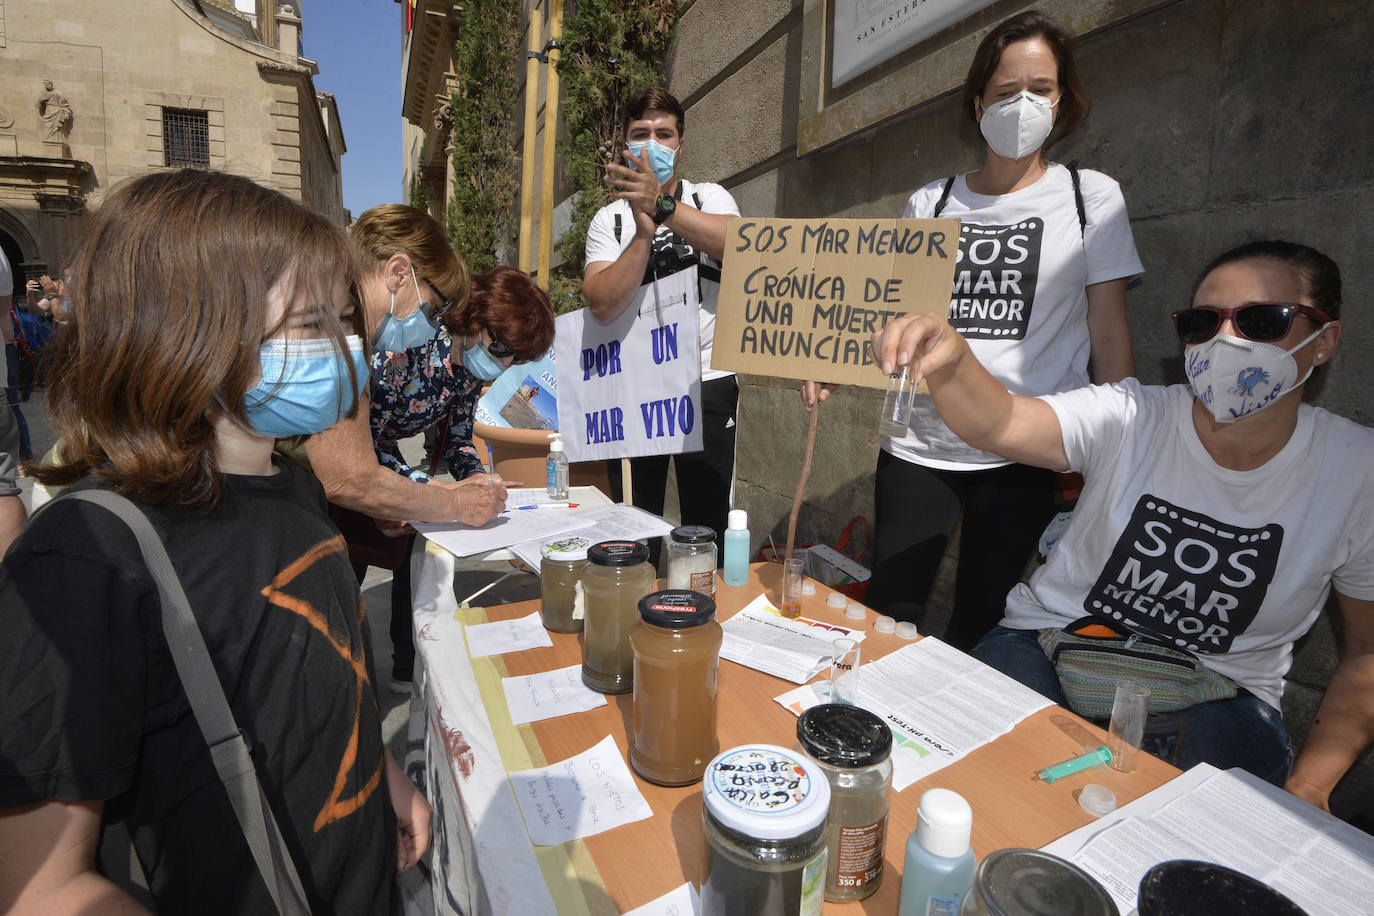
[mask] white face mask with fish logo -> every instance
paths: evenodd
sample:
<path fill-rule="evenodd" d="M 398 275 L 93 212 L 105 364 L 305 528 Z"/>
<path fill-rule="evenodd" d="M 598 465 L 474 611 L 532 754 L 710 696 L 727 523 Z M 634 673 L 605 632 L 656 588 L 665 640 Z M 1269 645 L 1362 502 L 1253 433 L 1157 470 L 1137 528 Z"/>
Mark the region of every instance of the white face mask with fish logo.
<path fill-rule="evenodd" d="M 1272 405 L 1305 382 L 1312 372 L 1312 366 L 1299 379 L 1297 362 L 1291 355 L 1314 339 L 1325 329 L 1325 324 L 1290 349 L 1284 350 L 1270 343 L 1253 341 L 1221 333 L 1204 343 L 1185 350 L 1185 368 L 1193 393 L 1219 423 L 1232 423 Z"/>

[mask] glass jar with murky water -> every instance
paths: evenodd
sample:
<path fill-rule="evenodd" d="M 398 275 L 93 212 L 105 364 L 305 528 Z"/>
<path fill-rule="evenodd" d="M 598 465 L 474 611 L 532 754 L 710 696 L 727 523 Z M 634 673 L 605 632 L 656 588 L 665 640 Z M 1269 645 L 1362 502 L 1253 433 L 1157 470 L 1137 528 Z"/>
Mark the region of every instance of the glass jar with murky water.
<path fill-rule="evenodd" d="M 588 565 L 582 570 L 581 579 L 585 600 L 582 677 L 584 684 L 600 693 L 615 694 L 630 692 L 633 682 L 633 656 L 629 639 L 630 628 L 638 618 L 638 600 L 653 590 L 655 582 L 654 570 L 648 562 L 649 552 L 645 545 L 632 541 L 610 541 L 593 545 L 588 551 Z"/>

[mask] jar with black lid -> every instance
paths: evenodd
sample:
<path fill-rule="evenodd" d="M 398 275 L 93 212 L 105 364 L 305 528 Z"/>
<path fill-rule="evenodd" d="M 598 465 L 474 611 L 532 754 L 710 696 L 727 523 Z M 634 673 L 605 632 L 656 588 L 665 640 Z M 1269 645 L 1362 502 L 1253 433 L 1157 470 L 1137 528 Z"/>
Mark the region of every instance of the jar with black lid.
<path fill-rule="evenodd" d="M 716 602 L 698 591 L 672 589 L 650 593 L 638 602 L 639 620 L 631 627 L 630 637 L 633 653 L 633 704 L 630 764 L 640 776 L 659 785 L 680 786 L 699 781 L 707 764 L 717 752 L 717 670 L 723 631 L 715 620 Z"/>
<path fill-rule="evenodd" d="M 665 547 L 667 587 L 671 589 L 689 589 L 714 597 L 717 560 L 716 532 L 711 527 L 700 525 L 685 525 L 672 529 Z"/>
<path fill-rule="evenodd" d="M 826 860 L 826 820 L 830 802 L 830 787 L 818 764 L 802 753 L 771 745 L 747 745 L 722 752 L 708 764 L 703 780 L 703 825 L 706 842 L 706 872 L 701 885 L 702 916 L 821 916 Z"/>
<path fill-rule="evenodd" d="M 593 545 L 588 551 L 588 564 L 582 572 L 581 580 L 585 599 L 582 680 L 590 689 L 609 694 L 629 693 L 633 684 L 633 656 L 629 639 L 630 628 L 638 618 L 638 600 L 654 589 L 655 577 L 653 569 L 648 562 L 649 552 L 645 545 L 632 541 L 610 541 Z"/>
<path fill-rule="evenodd" d="M 892 767 L 890 757 L 893 733 L 878 715 L 848 704 L 824 704 L 805 711 L 797 722 L 797 739 L 802 750 L 818 763 L 831 788 L 827 841 L 828 861 L 824 898 L 835 903 L 866 898 L 877 890 L 882 880 Z"/>

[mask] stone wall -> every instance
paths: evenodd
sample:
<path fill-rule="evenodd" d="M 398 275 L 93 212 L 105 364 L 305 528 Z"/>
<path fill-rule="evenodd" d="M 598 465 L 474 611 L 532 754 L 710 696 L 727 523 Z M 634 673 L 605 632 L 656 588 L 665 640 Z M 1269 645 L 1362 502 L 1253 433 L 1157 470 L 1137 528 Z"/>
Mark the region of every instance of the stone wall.
<path fill-rule="evenodd" d="M 1374 404 L 1362 390 L 1374 363 L 1374 311 L 1362 293 L 1374 283 L 1374 266 L 1366 255 L 1374 244 L 1374 118 L 1374 21 L 1360 5 L 1338 0 L 1278 0 L 1266 4 L 1206 0 L 1118 4 L 1131 13 L 1113 21 L 1110 5 L 1050 2 L 1039 7 L 1070 22 L 1091 12 L 1101 22 L 1079 41 L 1080 66 L 1095 104 L 1087 125 L 1053 152 L 1053 158 L 1102 170 L 1121 182 L 1146 274 L 1128 293 L 1138 375 L 1147 384 L 1181 381 L 1181 357 L 1168 315 L 1186 302 L 1192 282 L 1207 258 L 1233 244 L 1259 236 L 1292 238 L 1330 253 L 1343 268 L 1346 297 L 1342 346 L 1324 380 L 1312 386 L 1316 404 L 1374 426 Z M 669 86 L 688 106 L 684 170 L 691 179 L 720 181 L 732 190 L 746 216 L 897 216 L 911 191 L 930 180 L 978 166 L 982 145 L 959 117 L 957 95 L 945 92 L 803 157 L 797 156 L 800 99 L 814 95 L 814 62 L 804 23 L 821 5 L 816 0 L 696 1 L 682 18 L 669 72 Z M 782 541 L 798 477 L 807 419 L 791 381 L 743 377 L 736 504 L 749 510 L 755 551 L 768 537 Z M 838 392 L 822 410 L 811 482 L 800 515 L 798 541 L 832 541 L 855 514 L 871 517 L 879 394 L 852 389 Z M 1284 707 L 1296 741 L 1304 736 L 1339 650 L 1326 614 L 1297 657 Z M 1341 786 L 1332 805 L 1345 816 L 1374 818 L 1374 763 L 1367 759 Z M 993 23 L 1032 5 L 1006 1 L 990 7 L 979 22 Z M 955 29 L 950 40 L 971 41 L 969 29 Z"/>
<path fill-rule="evenodd" d="M 341 221 L 343 217 L 337 155 L 332 152 L 312 83 L 313 66 L 298 57 L 293 43 L 289 54 L 224 31 L 209 23 L 187 0 L 124 0 L 96 3 L 80 0 L 20 3 L 4 2 L 4 34 L 0 49 L 0 106 L 13 122 L 0 128 L 0 157 L 77 160 L 91 167 L 72 192 L 83 205 L 59 209 L 39 201 L 23 176 L 24 162 L 7 162 L 0 178 L 0 224 L 24 249 L 25 261 L 56 272 L 73 248 L 84 210 L 95 207 L 107 189 L 122 179 L 164 166 L 162 107 L 189 108 L 208 112 L 210 167 L 238 173 L 275 188 Z M 35 105 L 47 78 L 72 106 L 73 118 L 66 144 L 44 142 Z M 314 173 L 309 183 L 302 182 L 302 162 Z"/>

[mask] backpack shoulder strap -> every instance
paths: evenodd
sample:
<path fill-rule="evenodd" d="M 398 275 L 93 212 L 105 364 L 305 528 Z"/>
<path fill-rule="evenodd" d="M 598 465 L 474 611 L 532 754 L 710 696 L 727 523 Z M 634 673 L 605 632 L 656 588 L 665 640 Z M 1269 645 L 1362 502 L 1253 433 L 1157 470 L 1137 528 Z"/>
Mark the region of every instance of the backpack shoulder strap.
<path fill-rule="evenodd" d="M 1071 177 L 1081 234 L 1085 232 L 1087 222 L 1084 201 L 1081 189 L 1081 181 L 1077 159 L 1066 164 Z"/>
<path fill-rule="evenodd" d="M 953 185 L 957 176 L 950 176 L 945 182 L 941 195 L 936 204 L 931 218 L 939 217 L 946 205 L 952 190 Z"/>
<path fill-rule="evenodd" d="M 99 505 L 119 518 L 132 532 L 159 592 L 163 631 L 192 710 L 209 747 L 214 766 L 228 794 L 256 862 L 279 913 L 289 916 L 308 916 L 309 910 L 302 884 L 256 774 L 247 741 L 235 721 L 201 633 L 163 543 L 144 513 L 128 499 L 109 490 L 84 490 L 66 493 L 60 498 L 79 499 Z"/>
<path fill-rule="evenodd" d="M 617 211 L 613 216 L 614 220 L 614 235 L 617 243 L 621 242 L 622 232 L 622 215 Z"/>

